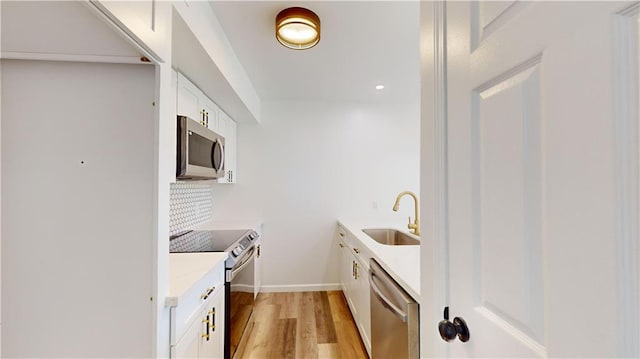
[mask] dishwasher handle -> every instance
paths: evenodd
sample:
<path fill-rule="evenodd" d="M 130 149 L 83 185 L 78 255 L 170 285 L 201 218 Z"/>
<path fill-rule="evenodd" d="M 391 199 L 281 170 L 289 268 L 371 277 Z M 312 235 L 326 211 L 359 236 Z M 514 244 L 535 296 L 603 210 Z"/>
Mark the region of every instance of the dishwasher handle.
<path fill-rule="evenodd" d="M 407 322 L 408 316 L 406 312 L 404 312 L 393 303 L 386 297 L 383 294 L 376 283 L 375 284 L 376 278 L 375 280 L 376 274 L 372 271 L 370 271 L 369 280 L 372 292 L 376 297 L 383 305 L 384 307 L 388 309 L 405 323 Z"/>

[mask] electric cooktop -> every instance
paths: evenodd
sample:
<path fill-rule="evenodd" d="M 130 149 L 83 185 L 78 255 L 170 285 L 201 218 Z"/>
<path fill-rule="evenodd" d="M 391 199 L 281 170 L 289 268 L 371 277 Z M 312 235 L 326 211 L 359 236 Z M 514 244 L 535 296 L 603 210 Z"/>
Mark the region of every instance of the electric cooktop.
<path fill-rule="evenodd" d="M 219 252 L 232 250 L 234 243 L 251 234 L 252 230 L 216 230 L 196 231 L 194 230 L 180 233 L 170 237 L 170 253 L 199 252 Z"/>

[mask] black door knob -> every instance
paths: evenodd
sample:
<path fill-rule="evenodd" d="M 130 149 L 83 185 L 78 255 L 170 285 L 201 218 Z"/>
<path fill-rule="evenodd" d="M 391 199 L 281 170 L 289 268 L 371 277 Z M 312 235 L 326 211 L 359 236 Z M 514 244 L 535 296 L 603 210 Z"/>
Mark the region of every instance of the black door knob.
<path fill-rule="evenodd" d="M 465 321 L 460 317 L 455 317 L 453 322 L 449 321 L 449 307 L 444 307 L 444 319 L 440 322 L 438 326 L 440 335 L 443 340 L 448 342 L 455 339 L 457 337 L 460 341 L 465 342 L 469 341 L 470 335 L 469 330 L 467 325 Z"/>

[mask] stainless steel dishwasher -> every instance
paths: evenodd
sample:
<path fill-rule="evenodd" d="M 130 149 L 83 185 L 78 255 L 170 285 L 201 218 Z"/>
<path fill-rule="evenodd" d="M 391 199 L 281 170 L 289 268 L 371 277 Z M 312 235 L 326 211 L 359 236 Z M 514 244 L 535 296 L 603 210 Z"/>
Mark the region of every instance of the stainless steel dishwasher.
<path fill-rule="evenodd" d="M 419 304 L 396 283 L 392 277 L 373 259 L 371 259 L 369 274 L 371 306 L 371 359 L 384 359 L 419 358 Z"/>

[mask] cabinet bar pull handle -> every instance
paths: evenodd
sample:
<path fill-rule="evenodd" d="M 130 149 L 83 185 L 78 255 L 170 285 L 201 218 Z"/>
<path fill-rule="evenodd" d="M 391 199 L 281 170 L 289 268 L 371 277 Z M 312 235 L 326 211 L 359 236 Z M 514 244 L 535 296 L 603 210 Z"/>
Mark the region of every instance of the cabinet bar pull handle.
<path fill-rule="evenodd" d="M 207 313 L 207 315 L 205 319 L 203 319 L 203 323 L 205 324 L 206 329 L 206 333 L 204 334 L 202 334 L 202 338 L 204 338 L 208 341 L 209 341 L 210 333 L 209 329 L 210 319 L 209 313 Z"/>
<path fill-rule="evenodd" d="M 208 341 L 209 341 L 210 335 L 210 323 L 211 323 L 210 319 L 210 315 L 208 314 L 207 313 L 206 320 L 206 325 L 205 323 L 206 329 L 206 334 L 202 336 L 207 340 Z"/>
<path fill-rule="evenodd" d="M 358 279 L 359 275 L 359 264 L 357 263 L 355 263 L 355 276 L 354 274 L 355 279 Z"/>
<path fill-rule="evenodd" d="M 215 289 L 215 287 L 210 287 L 212 288 L 208 288 L 206 292 L 201 295 L 201 299 L 204 300 L 206 300 L 209 296 Z"/>

